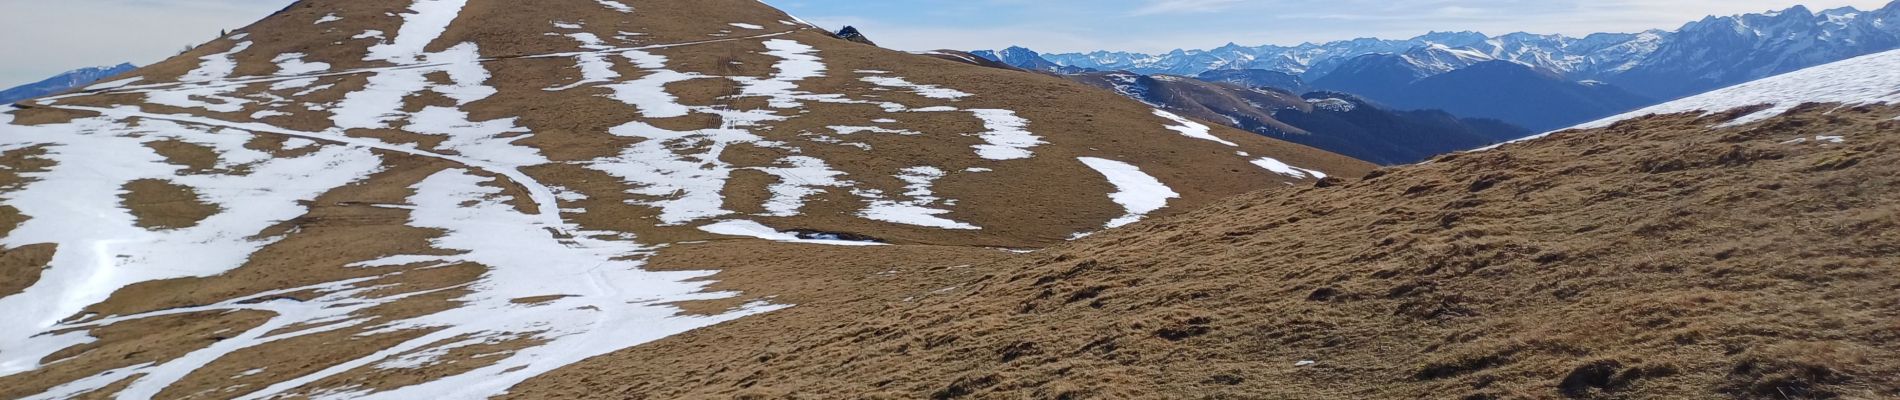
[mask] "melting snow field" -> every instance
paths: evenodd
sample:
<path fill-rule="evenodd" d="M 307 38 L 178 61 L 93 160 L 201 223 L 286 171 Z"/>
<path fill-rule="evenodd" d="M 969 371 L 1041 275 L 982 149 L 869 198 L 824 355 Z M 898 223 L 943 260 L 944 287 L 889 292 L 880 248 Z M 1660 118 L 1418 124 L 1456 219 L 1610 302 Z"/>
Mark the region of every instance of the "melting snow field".
<path fill-rule="evenodd" d="M 251 237 L 275 224 L 302 215 L 307 210 L 299 203 L 364 177 L 382 168 L 375 154 L 332 146 L 298 158 L 275 157 L 243 147 L 253 134 L 237 130 L 204 128 L 156 120 L 130 126 L 111 118 L 87 118 L 66 124 L 35 126 L 0 125 L 0 150 L 44 146 L 44 159 L 54 164 L 47 171 L 22 174 L 32 182 L 0 197 L 27 218 L 0 243 L 9 248 L 53 242 L 60 248 L 37 282 L 19 294 L 0 298 L 0 309 L 7 309 L 5 323 L 0 323 L 0 374 L 35 369 L 41 358 L 65 346 L 92 341 L 83 332 L 35 336 L 127 285 L 154 280 L 217 275 L 242 265 L 250 254 L 277 239 Z M 138 227 L 132 213 L 121 207 L 119 194 L 124 184 L 141 179 L 163 180 L 191 188 L 222 211 L 186 229 L 152 230 Z M 241 176 L 178 175 L 182 167 L 172 164 L 143 144 L 170 138 L 221 150 L 224 167 L 246 167 L 251 173 Z"/>

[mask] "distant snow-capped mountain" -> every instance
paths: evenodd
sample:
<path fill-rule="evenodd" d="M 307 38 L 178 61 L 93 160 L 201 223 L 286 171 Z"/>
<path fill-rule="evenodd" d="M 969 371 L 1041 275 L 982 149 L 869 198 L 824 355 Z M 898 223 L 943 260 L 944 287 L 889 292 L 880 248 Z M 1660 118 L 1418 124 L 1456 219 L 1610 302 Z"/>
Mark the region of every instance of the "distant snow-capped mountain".
<path fill-rule="evenodd" d="M 1674 98 L 1863 55 L 1900 48 L 1900 1 L 1874 11 L 1863 11 L 1848 7 L 1815 13 L 1804 7 L 1798 6 L 1779 12 L 1708 18 L 1686 25 L 1625 71 L 1609 74 L 1598 74 L 1599 79 L 1619 84 L 1653 97 Z"/>
<path fill-rule="evenodd" d="M 1090 53 L 1043 54 L 1040 58 L 1056 65 L 1095 70 L 1121 70 L 1139 73 L 1195 76 L 1208 71 L 1258 69 L 1299 75 L 1316 83 L 1341 67 L 1372 54 L 1404 55 L 1412 68 L 1432 75 L 1489 60 L 1513 61 L 1574 81 L 1591 80 L 1613 83 L 1649 98 L 1669 99 L 1866 54 L 1900 48 L 1900 1 L 1876 10 L 1864 11 L 1847 6 L 1817 13 L 1800 6 L 1774 12 L 1705 18 L 1672 31 L 1655 30 L 1637 33 L 1602 33 L 1579 37 L 1519 33 L 1491 36 L 1475 32 L 1437 32 L 1401 40 L 1367 38 L 1292 46 L 1244 46 L 1233 44 L 1206 50 L 1177 50 L 1162 54 L 1099 51 Z M 1018 47 L 1017 53 L 1034 53 Z"/>
<path fill-rule="evenodd" d="M 1075 73 L 1087 71 L 1086 69 L 1062 65 L 1049 61 L 1038 53 L 1027 48 L 1016 46 L 999 51 L 985 50 L 974 51 L 969 54 L 992 61 L 999 62 L 1027 70 L 1057 73 Z"/>
<path fill-rule="evenodd" d="M 115 66 L 88 67 L 68 71 L 44 80 L 0 91 L 0 105 L 58 93 L 89 84 L 137 68 L 133 64 L 126 63 Z"/>

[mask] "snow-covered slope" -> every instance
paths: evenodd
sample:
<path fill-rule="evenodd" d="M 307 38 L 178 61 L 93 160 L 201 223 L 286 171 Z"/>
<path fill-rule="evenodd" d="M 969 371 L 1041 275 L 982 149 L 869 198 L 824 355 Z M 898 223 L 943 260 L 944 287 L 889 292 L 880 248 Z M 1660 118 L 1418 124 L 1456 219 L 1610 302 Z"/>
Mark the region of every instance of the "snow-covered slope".
<path fill-rule="evenodd" d="M 1728 122 L 1735 125 L 1758 121 L 1782 114 L 1804 103 L 1833 103 L 1845 105 L 1884 104 L 1900 103 L 1900 49 L 1859 57 L 1733 86 L 1576 126 L 1571 129 L 1587 129 L 1605 127 L 1620 121 L 1649 115 L 1694 112 L 1713 113 L 1754 106 L 1768 107 Z"/>

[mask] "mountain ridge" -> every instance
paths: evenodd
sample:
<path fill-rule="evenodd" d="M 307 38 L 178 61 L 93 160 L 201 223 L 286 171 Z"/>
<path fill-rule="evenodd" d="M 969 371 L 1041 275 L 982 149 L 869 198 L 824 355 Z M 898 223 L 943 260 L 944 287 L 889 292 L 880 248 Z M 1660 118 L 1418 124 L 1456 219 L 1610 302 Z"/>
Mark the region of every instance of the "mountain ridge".
<path fill-rule="evenodd" d="M 1313 82 L 1346 60 L 1368 54 L 1395 54 L 1435 46 L 1470 50 L 1494 59 L 1514 61 L 1559 74 L 1571 80 L 1597 80 L 1617 84 L 1650 98 L 1671 99 L 1832 61 L 1900 47 L 1900 1 L 1877 9 L 1862 11 L 1848 6 L 1814 14 L 1802 5 L 1771 13 L 1712 16 L 1686 23 L 1673 31 L 1653 30 L 1636 33 L 1601 33 L 1578 37 L 1517 32 L 1494 37 L 1475 32 L 1433 32 L 1406 39 L 1364 38 L 1289 46 L 1267 45 L 1251 47 L 1232 45 L 1203 50 L 1176 50 L 1160 54 L 1109 52 L 1043 54 L 1050 61 L 1060 65 L 1090 69 L 1193 76 L 1206 71 L 1224 69 L 1259 69 L 1298 74 Z M 1715 51 L 1722 60 L 1696 60 L 1700 51 Z"/>
<path fill-rule="evenodd" d="M 92 83 L 138 68 L 130 63 L 122 63 L 115 66 L 107 66 L 89 67 L 70 70 L 37 82 L 25 84 L 11 88 L 0 90 L 0 104 L 6 104 L 37 97 L 55 94 L 92 84 Z"/>

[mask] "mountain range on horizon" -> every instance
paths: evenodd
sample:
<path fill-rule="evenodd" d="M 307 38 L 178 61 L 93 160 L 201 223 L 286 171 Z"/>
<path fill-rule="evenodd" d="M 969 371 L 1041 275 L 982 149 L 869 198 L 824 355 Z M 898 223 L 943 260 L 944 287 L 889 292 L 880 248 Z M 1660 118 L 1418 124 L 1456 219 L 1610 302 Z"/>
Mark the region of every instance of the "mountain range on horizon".
<path fill-rule="evenodd" d="M 79 68 L 61 73 L 43 80 L 18 86 L 0 91 L 0 104 L 5 104 L 27 99 L 59 93 L 129 71 L 138 68 L 132 63 L 122 63 L 115 66 L 103 66 Z"/>
<path fill-rule="evenodd" d="M 1762 65 L 1821 64 L 1665 101 L 1620 86 L 1444 43 L 1339 58 L 1324 75 L 1254 68 L 1148 73 L 1064 66 L 1030 50 L 904 52 L 877 46 L 878 32 L 818 26 L 760 0 L 297 0 L 278 11 L 169 58 L 123 72 L 88 68 L 46 82 L 55 93 L 0 105 L 0 400 L 120 400 L 1183 399 L 1690 399 L 1779 400 L 1900 399 L 1900 48 L 1829 61 L 1847 50 L 1794 51 L 1800 36 L 1759 42 L 1761 53 L 1795 54 Z M 1737 20 L 1797 35 L 1801 11 Z M 1688 44 L 1649 52 L 1707 53 L 1722 35 L 1693 40 Z M 1886 28 L 1885 17 L 1836 13 L 1843 24 Z M 1696 71 L 1707 55 L 1665 61 Z"/>
<path fill-rule="evenodd" d="M 1159 54 L 1105 50 L 1083 53 L 1038 54 L 1055 67 L 1191 76 L 1214 70 L 1266 70 L 1298 75 L 1309 81 L 1320 79 L 1355 58 L 1371 54 L 1407 55 L 1421 69 L 1435 74 L 1490 60 L 1513 61 L 1575 81 L 1594 80 L 1618 85 L 1648 98 L 1667 100 L 1828 62 L 1900 47 L 1900 1 L 1872 11 L 1844 7 L 1815 12 L 1804 6 L 1762 13 L 1707 17 L 1672 30 L 1655 30 L 1633 33 L 1599 33 L 1576 37 L 1552 34 L 1513 33 L 1493 36 L 1471 31 L 1433 32 L 1407 39 L 1364 38 L 1287 46 L 1274 45 L 1246 46 L 1232 43 L 1212 49 L 1195 50 L 1181 49 Z M 1037 53 L 1019 46 L 999 51 L 977 51 L 973 54 L 1012 54 L 1018 58 Z M 1418 57 L 1419 53 L 1452 54 L 1458 57 Z"/>

